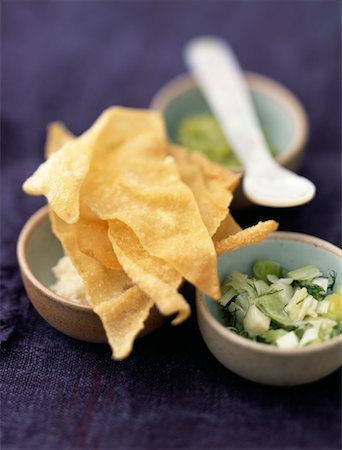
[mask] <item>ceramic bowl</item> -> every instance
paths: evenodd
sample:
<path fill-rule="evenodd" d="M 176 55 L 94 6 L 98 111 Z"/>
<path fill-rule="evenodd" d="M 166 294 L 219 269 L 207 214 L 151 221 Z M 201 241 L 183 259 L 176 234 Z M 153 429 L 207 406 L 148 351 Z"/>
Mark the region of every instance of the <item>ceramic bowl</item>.
<path fill-rule="evenodd" d="M 308 133 L 307 116 L 299 100 L 286 88 L 277 82 L 261 75 L 245 72 L 246 79 L 249 86 L 254 104 L 262 126 L 266 131 L 277 152 L 276 160 L 283 166 L 294 171 L 298 170 L 301 158 L 307 139 Z M 150 105 L 154 109 L 161 111 L 164 116 L 169 137 L 171 141 L 176 142 L 176 135 L 180 122 L 186 117 L 197 114 L 210 112 L 209 106 L 196 85 L 189 75 L 182 75 L 172 80 L 161 88 L 154 97 Z M 233 207 L 241 207 L 252 206 L 243 194 L 241 188 L 236 191 Z M 232 168 L 236 171 L 241 171 L 241 168 Z"/>
<path fill-rule="evenodd" d="M 63 254 L 62 246 L 52 232 L 47 207 L 43 207 L 30 218 L 22 230 L 18 239 L 17 254 L 24 286 L 33 305 L 39 314 L 52 326 L 68 336 L 88 342 L 103 343 L 107 342 L 105 331 L 99 318 L 92 310 L 90 306 L 77 304 L 52 292 L 48 287 L 55 282 L 54 274 L 51 269 Z M 158 327 L 165 321 L 165 317 L 161 316 L 155 308 L 153 308 L 139 337 L 151 332 Z"/>
<path fill-rule="evenodd" d="M 200 330 L 204 340 L 212 354 L 227 368 L 245 378 L 259 383 L 283 386 L 304 384 L 318 380 L 335 371 L 342 364 L 342 334 L 325 343 L 288 350 L 282 349 L 269 345 L 252 341 L 240 336 L 229 330 L 223 324 L 223 317 L 217 302 L 197 291 L 197 314 Z M 278 262 L 287 269 L 294 269 L 309 264 L 317 264 L 324 273 L 330 273 L 333 269 L 337 274 L 336 284 L 342 284 L 342 251 L 333 245 L 315 237 L 297 233 L 281 232 L 271 233 L 269 238 L 257 245 L 243 248 L 231 253 L 225 254 L 219 257 L 218 265 L 220 281 L 233 271 L 239 271 L 251 275 L 251 266 L 256 259 L 270 259 Z"/>

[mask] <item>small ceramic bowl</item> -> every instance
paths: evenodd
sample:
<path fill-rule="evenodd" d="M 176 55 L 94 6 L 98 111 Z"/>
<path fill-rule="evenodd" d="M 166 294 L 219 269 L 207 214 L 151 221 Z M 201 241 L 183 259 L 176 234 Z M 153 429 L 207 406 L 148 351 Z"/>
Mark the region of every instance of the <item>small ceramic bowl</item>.
<path fill-rule="evenodd" d="M 77 304 L 54 293 L 48 287 L 56 281 L 51 269 L 63 255 L 62 246 L 52 232 L 48 215 L 48 208 L 45 206 L 36 212 L 28 221 L 22 230 L 18 239 L 17 254 L 24 286 L 33 305 L 39 314 L 52 326 L 68 336 L 88 342 L 103 343 L 107 342 L 105 331 L 99 318 L 93 311 L 90 306 Z M 145 335 L 153 331 L 165 321 L 165 317 L 161 316 L 155 308 L 153 308 L 139 336 Z"/>
<path fill-rule="evenodd" d="M 283 166 L 294 171 L 298 170 L 301 158 L 307 139 L 308 133 L 307 116 L 299 100 L 286 88 L 275 81 L 263 76 L 252 73 L 246 73 L 246 79 L 251 91 L 252 98 L 262 126 L 266 131 L 277 152 L 276 160 Z M 159 90 L 152 100 L 151 107 L 162 112 L 164 116 L 169 137 L 171 141 L 176 142 L 176 134 L 181 121 L 188 116 L 210 112 L 209 106 L 195 83 L 189 75 L 181 75 L 170 81 Z M 242 193 L 241 187 L 235 194 L 233 206 L 240 208 L 252 205 Z M 231 168 L 236 171 L 241 171 L 241 168 Z"/>
<path fill-rule="evenodd" d="M 304 384 L 318 380 L 335 371 L 342 364 L 342 334 L 325 343 L 298 348 L 290 350 L 280 349 L 274 346 L 255 342 L 240 336 L 231 331 L 224 326 L 222 313 L 217 302 L 197 291 L 197 316 L 201 333 L 206 344 L 215 357 L 227 368 L 245 378 L 259 383 L 283 386 Z M 335 246 L 315 237 L 297 233 L 281 232 L 271 233 L 269 238 L 257 245 L 243 248 L 231 253 L 220 256 L 218 265 L 220 281 L 233 271 L 239 271 L 251 275 L 251 269 L 253 262 L 257 259 L 270 259 L 276 261 L 286 268 L 293 269 L 309 264 L 315 264 L 319 266 L 323 273 L 330 273 L 333 269 L 337 274 L 336 284 L 342 284 L 342 251 Z"/>

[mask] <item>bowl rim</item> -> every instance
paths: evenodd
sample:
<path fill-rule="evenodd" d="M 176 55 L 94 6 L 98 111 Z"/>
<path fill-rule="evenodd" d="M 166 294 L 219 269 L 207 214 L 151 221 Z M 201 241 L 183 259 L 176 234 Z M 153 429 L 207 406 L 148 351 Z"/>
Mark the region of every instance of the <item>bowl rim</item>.
<path fill-rule="evenodd" d="M 258 353 L 266 353 L 275 355 L 281 357 L 299 355 L 324 351 L 326 349 L 342 344 L 342 334 L 328 341 L 318 344 L 313 344 L 308 346 L 291 349 L 282 349 L 272 345 L 253 341 L 238 335 L 222 325 L 210 312 L 204 300 L 204 294 L 196 288 L 196 304 L 197 314 L 202 316 L 212 329 L 223 338 L 230 341 L 235 344 L 248 350 L 252 350 Z M 277 231 L 270 234 L 266 240 L 282 240 L 302 242 L 313 246 L 321 248 L 333 254 L 342 260 L 342 249 L 324 240 L 314 236 L 306 234 L 294 232 Z"/>
<path fill-rule="evenodd" d="M 280 154 L 275 157 L 276 161 L 283 165 L 303 150 L 307 141 L 309 129 L 307 115 L 302 104 L 296 96 L 286 87 L 280 83 L 266 76 L 248 71 L 244 71 L 247 83 L 256 90 L 276 99 L 278 103 L 281 103 L 289 112 L 295 125 L 294 136 L 291 145 Z M 163 112 L 166 107 L 174 98 L 195 87 L 195 83 L 189 74 L 184 73 L 174 77 L 160 88 L 153 97 L 150 103 L 150 108 Z M 232 169 L 241 171 L 241 167 L 232 167 Z"/>
<path fill-rule="evenodd" d="M 91 314 L 95 314 L 94 313 L 90 305 L 83 305 L 67 299 L 53 292 L 39 281 L 34 275 L 31 270 L 27 260 L 27 247 L 30 237 L 33 232 L 42 221 L 46 220 L 48 216 L 49 206 L 45 205 L 36 211 L 27 221 L 20 232 L 17 243 L 17 257 L 21 271 L 28 279 L 34 287 L 52 300 L 56 302 L 72 308 L 78 310 Z"/>

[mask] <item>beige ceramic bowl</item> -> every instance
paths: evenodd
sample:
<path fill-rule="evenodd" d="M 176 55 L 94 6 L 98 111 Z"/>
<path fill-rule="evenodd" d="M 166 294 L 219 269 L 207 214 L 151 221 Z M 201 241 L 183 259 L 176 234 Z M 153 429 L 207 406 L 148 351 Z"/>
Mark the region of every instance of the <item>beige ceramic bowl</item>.
<path fill-rule="evenodd" d="M 205 342 L 212 353 L 224 366 L 241 376 L 253 381 L 265 384 L 285 386 L 304 384 L 321 379 L 336 370 L 342 364 L 342 335 L 322 344 L 308 346 L 291 350 L 280 349 L 274 346 L 255 342 L 239 336 L 226 328 L 223 324 L 223 316 L 217 303 L 197 291 L 197 314 L 200 330 Z M 260 244 L 235 251 L 219 257 L 219 274 L 221 282 L 231 271 L 239 271 L 251 274 L 251 266 L 256 259 L 272 259 L 278 262 L 289 270 L 309 264 L 317 264 L 324 273 L 328 273 L 334 270 L 337 274 L 337 283 L 342 285 L 342 250 L 318 238 L 298 233 L 276 232 Z"/>
<path fill-rule="evenodd" d="M 261 123 L 277 151 L 276 160 L 283 166 L 294 171 L 298 170 L 301 158 L 308 137 L 308 123 L 305 111 L 299 100 L 286 88 L 279 83 L 269 78 L 253 73 L 246 73 L 246 79 L 251 91 L 253 101 Z M 171 141 L 176 142 L 177 131 L 181 121 L 188 116 L 210 112 L 210 110 L 204 98 L 192 79 L 189 75 L 181 75 L 171 80 L 158 91 L 152 100 L 150 106 L 163 113 L 168 134 Z M 240 208 L 252 205 L 242 193 L 241 186 L 235 194 L 233 206 Z M 231 168 L 241 172 L 242 168 Z"/>
<path fill-rule="evenodd" d="M 52 233 L 48 213 L 47 207 L 43 207 L 32 216 L 21 231 L 17 246 L 17 254 L 24 286 L 33 305 L 39 314 L 52 326 L 63 333 L 74 338 L 93 343 L 106 343 L 107 339 L 101 322 L 97 315 L 93 312 L 90 306 L 80 305 L 70 300 L 60 297 L 49 289 L 50 285 L 55 282 L 54 276 L 51 269 L 63 254 L 63 250 L 59 242 Z M 156 309 L 152 309 L 151 313 L 145 324 L 145 328 L 141 332 L 139 336 L 147 335 L 161 325 L 165 320 Z"/>

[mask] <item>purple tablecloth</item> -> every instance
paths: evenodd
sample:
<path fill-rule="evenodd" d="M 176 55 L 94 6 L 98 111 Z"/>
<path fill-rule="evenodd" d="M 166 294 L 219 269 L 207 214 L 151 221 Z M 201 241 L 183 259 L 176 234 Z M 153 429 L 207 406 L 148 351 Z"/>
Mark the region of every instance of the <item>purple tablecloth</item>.
<path fill-rule="evenodd" d="M 310 233 L 340 245 L 341 184 L 339 144 L 340 56 L 339 43 L 341 35 L 340 2 L 336 1 L 98 1 L 2 1 L 2 100 L 1 104 L 2 188 L 2 349 L 2 394 L 2 449 L 80 449 L 187 448 L 191 449 L 266 448 L 336 449 L 341 447 L 340 411 L 340 373 L 336 372 L 320 382 L 296 388 L 265 387 L 243 380 L 220 365 L 206 348 L 199 333 L 195 316 L 179 327 L 166 326 L 137 342 L 133 353 L 126 361 L 114 362 L 107 346 L 85 344 L 60 334 L 41 319 L 29 303 L 20 279 L 15 252 L 17 236 L 26 219 L 43 203 L 43 199 L 25 196 L 21 190 L 22 182 L 42 160 L 46 123 L 62 119 L 76 135 L 86 129 L 103 109 L 112 104 L 146 107 L 156 90 L 172 77 L 184 71 L 180 50 L 189 37 L 201 34 L 216 34 L 228 39 L 237 52 L 243 67 L 275 78 L 295 92 L 306 106 L 310 123 L 310 137 L 301 172 L 312 179 L 318 187 L 317 197 L 309 205 L 285 210 L 273 210 L 259 207 L 235 214 L 243 226 L 270 217 L 278 219 L 282 229 Z M 187 285 L 184 293 L 193 305 L 193 289 Z"/>

